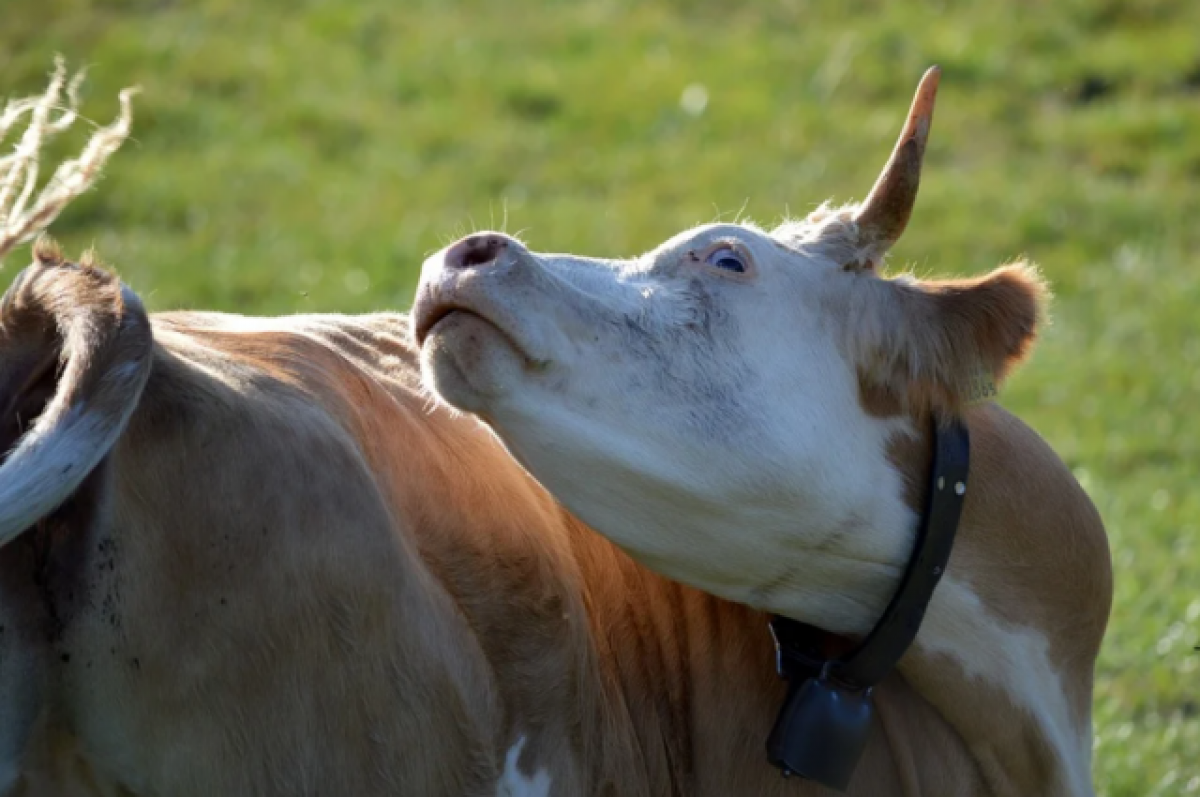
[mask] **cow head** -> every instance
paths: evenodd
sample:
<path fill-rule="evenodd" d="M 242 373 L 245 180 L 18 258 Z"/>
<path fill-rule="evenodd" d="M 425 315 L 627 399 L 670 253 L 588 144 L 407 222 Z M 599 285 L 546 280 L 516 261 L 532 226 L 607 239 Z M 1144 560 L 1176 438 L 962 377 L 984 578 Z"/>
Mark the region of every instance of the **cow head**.
<path fill-rule="evenodd" d="M 533 475 L 573 512 L 653 569 L 720 596 L 808 620 L 816 599 L 824 627 L 860 631 L 874 622 L 907 559 L 915 516 L 904 502 L 902 480 L 888 456 L 889 441 L 913 427 L 913 418 L 957 411 L 978 384 L 995 383 L 1026 353 L 1036 330 L 1042 288 L 1032 270 L 1013 264 L 978 279 L 942 283 L 883 278 L 878 271 L 882 258 L 907 224 L 916 194 L 938 77 L 936 68 L 926 73 L 894 152 L 865 203 L 839 209 L 823 207 L 807 218 L 769 231 L 745 224 L 714 224 L 687 230 L 639 258 L 612 260 L 533 252 L 512 236 L 481 232 L 462 239 L 425 261 L 412 319 L 426 381 L 448 404 L 480 416 Z"/>

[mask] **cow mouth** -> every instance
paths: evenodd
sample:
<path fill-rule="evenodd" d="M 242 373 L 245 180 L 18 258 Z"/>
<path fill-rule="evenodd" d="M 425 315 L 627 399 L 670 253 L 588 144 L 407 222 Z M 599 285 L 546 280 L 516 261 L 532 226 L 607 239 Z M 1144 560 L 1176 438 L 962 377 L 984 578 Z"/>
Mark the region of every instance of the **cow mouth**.
<path fill-rule="evenodd" d="M 492 323 L 475 311 L 458 305 L 450 304 L 436 307 L 429 311 L 420 315 L 416 320 L 414 331 L 415 339 L 418 347 L 422 347 L 429 336 L 439 324 L 457 314 L 466 314 L 474 316 L 487 323 Z"/>
<path fill-rule="evenodd" d="M 500 336 L 524 361 L 529 367 L 544 368 L 547 362 L 533 356 L 508 327 L 475 308 L 452 302 L 421 309 L 414 318 L 414 337 L 418 347 L 422 348 L 439 327 L 456 318 L 470 317 L 482 322 Z"/>

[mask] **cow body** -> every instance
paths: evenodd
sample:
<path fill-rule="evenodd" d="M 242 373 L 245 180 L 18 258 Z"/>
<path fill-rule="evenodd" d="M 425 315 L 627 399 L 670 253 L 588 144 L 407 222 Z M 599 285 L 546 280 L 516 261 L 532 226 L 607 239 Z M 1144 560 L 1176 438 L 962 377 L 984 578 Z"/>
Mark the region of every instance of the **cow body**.
<path fill-rule="evenodd" d="M 405 315 L 264 319 L 184 313 L 154 316 L 146 382 L 120 438 L 62 506 L 0 550 L 0 668 L 10 793 L 24 797 L 73 794 L 207 795 L 814 795 L 826 792 L 810 783 L 783 779 L 765 761 L 764 741 L 783 696 L 764 615 L 656 575 L 564 511 L 476 420 L 432 403 L 422 388 Z M 993 794 L 968 736 L 927 698 L 927 689 L 970 689 L 970 676 L 917 661 L 911 677 L 893 676 L 878 690 L 879 720 L 849 793 L 862 795 Z M 988 428 L 1018 423 L 992 407 L 971 420 L 985 442 Z M 30 269 L 50 285 L 79 278 L 65 265 L 39 264 Z M 1096 540 L 1087 523 L 1046 531 L 1076 546 Z M 957 557 L 970 556 L 987 524 L 969 517 Z M 1020 713 L 999 694 L 990 711 Z M 909 464 L 919 469 L 921 444 Z"/>
<path fill-rule="evenodd" d="M 6 797 L 284 795 L 812 797 L 830 792 L 767 766 L 764 742 L 786 690 L 776 675 L 765 610 L 808 623 L 826 650 L 844 650 L 876 623 L 906 568 L 927 490 L 932 423 L 957 416 L 971 429 L 972 466 L 955 550 L 914 645 L 876 691 L 878 718 L 848 793 L 860 796 L 1089 797 L 1092 672 L 1111 604 L 1111 565 L 1101 519 L 1071 473 L 1034 432 L 991 402 L 973 406 L 973 385 L 997 383 L 1030 349 L 1041 314 L 1041 281 L 1021 264 L 972 281 L 887 280 L 877 271 L 911 216 L 939 73 L 924 77 L 892 158 L 862 206 L 828 208 L 769 232 L 750 225 L 710 225 L 681 233 L 648 254 L 624 261 L 538 254 L 505 234 L 473 234 L 427 260 L 412 316 L 249 318 L 208 313 L 146 314 L 138 297 L 102 268 L 68 262 L 44 242 L 0 302 L 0 794 Z"/>

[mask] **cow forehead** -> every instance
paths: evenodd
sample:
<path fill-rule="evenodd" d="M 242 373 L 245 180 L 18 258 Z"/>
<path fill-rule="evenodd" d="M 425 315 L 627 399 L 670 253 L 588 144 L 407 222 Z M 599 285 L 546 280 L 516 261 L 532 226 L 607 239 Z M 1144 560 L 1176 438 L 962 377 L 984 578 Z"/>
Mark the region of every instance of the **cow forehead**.
<path fill-rule="evenodd" d="M 720 242 L 736 243 L 759 264 L 775 262 L 776 267 L 807 262 L 811 257 L 760 227 L 751 223 L 710 223 L 683 230 L 649 251 L 639 256 L 618 259 L 598 258 L 566 253 L 536 253 L 535 257 L 550 268 L 560 267 L 595 272 L 590 278 L 599 280 L 634 278 L 640 283 L 675 276 L 674 269 L 659 270 L 688 253 L 711 247 Z M 576 271 L 578 277 L 584 276 Z"/>
<path fill-rule="evenodd" d="M 752 223 L 711 223 L 684 230 L 641 256 L 620 260 L 607 260 L 568 254 L 532 254 L 540 289 L 555 295 L 570 296 L 580 318 L 590 318 L 600 309 L 625 315 L 624 327 L 659 332 L 682 325 L 700 326 L 709 332 L 719 320 L 734 330 L 743 325 L 767 331 L 771 337 L 783 334 L 790 338 L 800 331 L 796 324 L 809 331 L 808 311 L 823 306 L 819 301 L 797 301 L 798 297 L 818 297 L 814 282 L 827 272 L 827 261 L 819 251 L 793 246 Z M 733 244 L 753 262 L 752 278 L 732 280 L 701 268 L 698 263 L 723 242 Z M 722 346 L 724 362 L 753 359 L 764 344 L 753 335 L 743 340 L 741 352 Z M 661 342 L 678 354 L 691 343 L 710 345 L 712 336 L 669 336 Z M 767 344 L 766 357 L 779 353 L 779 346 Z"/>

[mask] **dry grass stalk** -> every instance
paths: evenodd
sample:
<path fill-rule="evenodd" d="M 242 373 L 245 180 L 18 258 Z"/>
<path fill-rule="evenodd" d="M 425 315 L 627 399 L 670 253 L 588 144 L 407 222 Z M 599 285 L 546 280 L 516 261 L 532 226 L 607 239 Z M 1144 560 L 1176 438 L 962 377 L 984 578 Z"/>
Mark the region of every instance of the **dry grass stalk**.
<path fill-rule="evenodd" d="M 69 128 L 78 118 L 78 90 L 86 74 L 82 70 L 67 83 L 65 63 L 58 57 L 48 87 L 42 95 L 9 101 L 0 114 L 0 145 L 23 119 L 28 119 L 28 125 L 11 153 L 0 158 L 0 260 L 14 248 L 46 229 L 69 203 L 87 190 L 97 181 L 102 166 L 128 136 L 132 122 L 131 99 L 137 89 L 127 88 L 119 93 L 120 113 L 114 123 L 96 130 L 78 158 L 62 163 L 42 189 L 37 193 L 40 153 L 46 142 Z M 66 105 L 60 104 L 65 89 Z"/>

